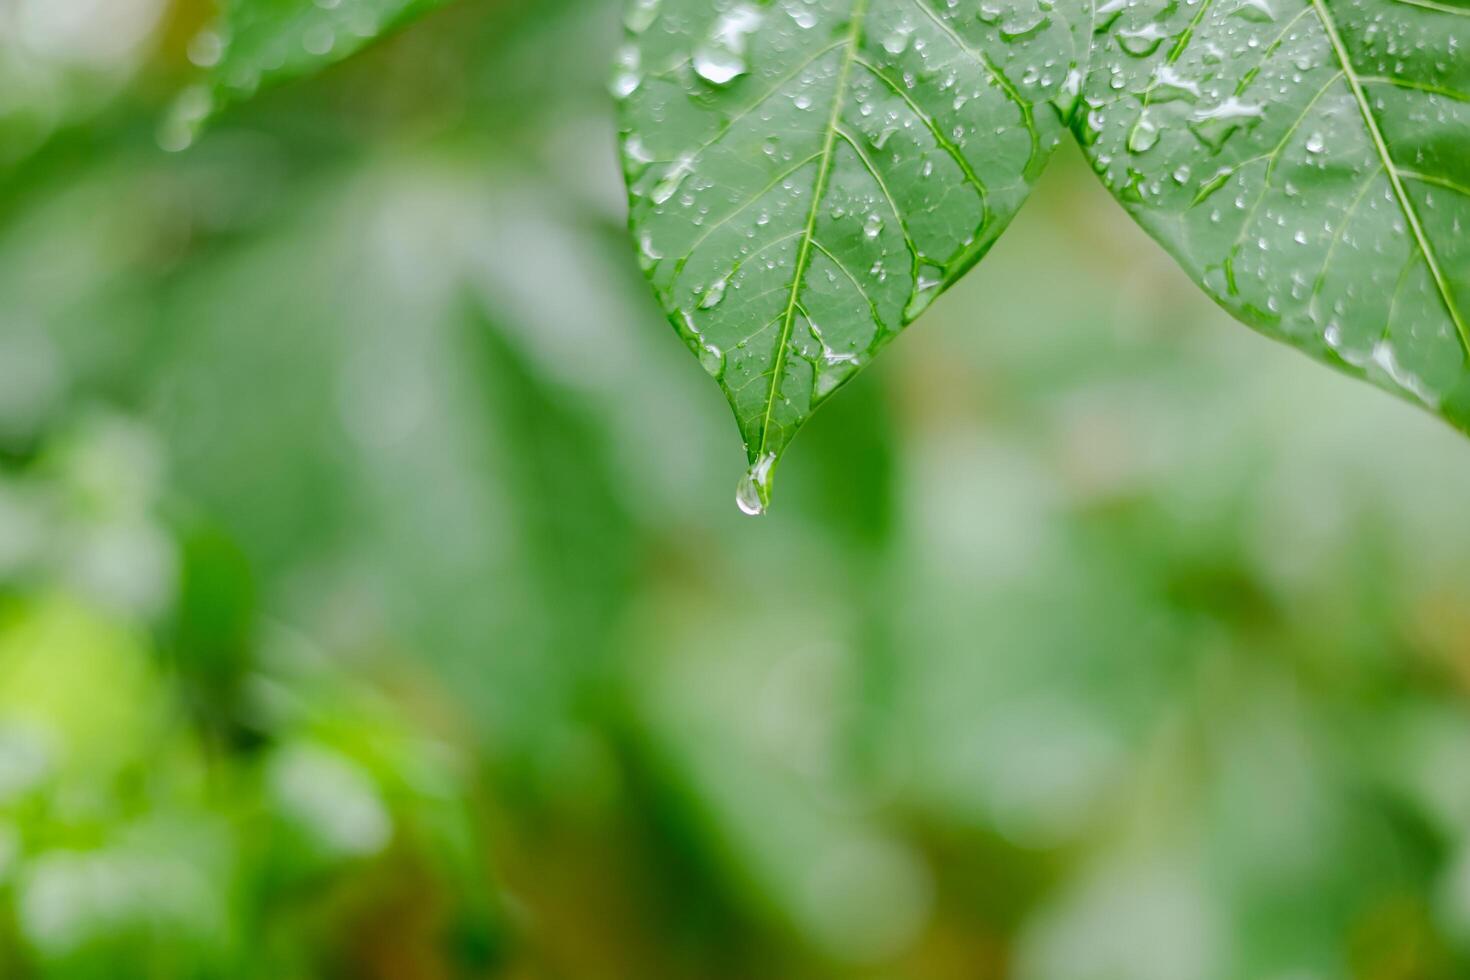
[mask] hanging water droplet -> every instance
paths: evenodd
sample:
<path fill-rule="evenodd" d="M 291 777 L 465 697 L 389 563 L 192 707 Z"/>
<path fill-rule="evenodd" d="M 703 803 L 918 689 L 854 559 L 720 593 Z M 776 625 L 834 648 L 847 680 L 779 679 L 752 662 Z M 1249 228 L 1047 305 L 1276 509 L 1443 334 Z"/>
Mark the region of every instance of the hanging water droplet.
<path fill-rule="evenodd" d="M 720 15 L 713 25 L 710 36 L 694 50 L 692 61 L 695 71 L 701 78 L 712 85 L 723 86 L 748 73 L 747 49 L 749 35 L 758 29 L 764 16 L 761 10 L 747 3 L 740 3 Z"/>
<path fill-rule="evenodd" d="M 737 484 L 736 497 L 737 506 L 745 515 L 758 516 L 765 514 L 770 498 L 771 471 L 776 458 L 774 453 L 767 453 L 754 463 Z"/>

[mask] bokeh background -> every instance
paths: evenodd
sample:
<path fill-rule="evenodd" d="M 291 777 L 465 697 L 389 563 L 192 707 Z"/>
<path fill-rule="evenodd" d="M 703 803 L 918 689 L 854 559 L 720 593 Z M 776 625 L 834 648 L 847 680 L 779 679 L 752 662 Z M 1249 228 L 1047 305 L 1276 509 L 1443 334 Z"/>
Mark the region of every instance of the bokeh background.
<path fill-rule="evenodd" d="M 616 4 L 602 0 L 458 0 L 338 66 L 230 109 L 183 153 L 163 121 L 196 70 L 205 6 L 192 0 L 0 0 L 0 977 L 70 980 L 373 978 L 1037 980 L 1403 980 L 1470 977 L 1470 445 L 1435 420 L 1254 335 L 1217 311 L 1133 226 L 1065 147 L 1022 216 L 985 263 L 813 421 L 783 465 L 769 517 L 744 519 L 732 501 L 743 458 L 724 400 L 655 309 L 626 238 L 606 69 L 620 36 Z"/>

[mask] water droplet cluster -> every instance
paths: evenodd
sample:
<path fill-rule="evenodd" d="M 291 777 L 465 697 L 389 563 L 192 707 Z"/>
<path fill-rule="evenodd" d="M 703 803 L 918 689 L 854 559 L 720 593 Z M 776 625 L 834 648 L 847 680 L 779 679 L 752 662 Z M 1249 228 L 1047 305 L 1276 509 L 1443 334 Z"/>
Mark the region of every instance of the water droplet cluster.
<path fill-rule="evenodd" d="M 1421 0 L 1114 0 L 1096 21 L 1092 67 L 1082 91 L 1087 110 L 1077 127 L 1096 169 L 1112 190 L 1222 304 L 1256 327 L 1470 426 L 1470 246 L 1464 234 L 1470 200 L 1470 9 Z"/>

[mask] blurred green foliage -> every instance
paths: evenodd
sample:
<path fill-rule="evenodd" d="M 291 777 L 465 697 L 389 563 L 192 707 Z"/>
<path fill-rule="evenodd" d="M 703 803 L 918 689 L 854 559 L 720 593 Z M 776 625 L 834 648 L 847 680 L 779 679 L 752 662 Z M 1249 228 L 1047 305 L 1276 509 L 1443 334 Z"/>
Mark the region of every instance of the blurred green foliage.
<path fill-rule="evenodd" d="M 6 32 L 0 146 L 0 977 L 1016 978 L 1020 980 L 1400 980 L 1470 976 L 1470 460 L 1449 429 L 1232 326 L 1135 233 L 1070 155 L 987 263 L 811 425 L 763 522 L 741 519 L 730 498 L 740 462 L 722 403 L 648 298 L 625 236 L 604 70 L 619 30 L 610 2 L 460 0 L 314 78 L 288 83 L 224 114 L 184 153 L 165 152 L 170 106 L 200 75 L 187 50 L 210 13 L 192 3 L 23 0 L 19 9 L 92 11 L 43 36 Z"/>

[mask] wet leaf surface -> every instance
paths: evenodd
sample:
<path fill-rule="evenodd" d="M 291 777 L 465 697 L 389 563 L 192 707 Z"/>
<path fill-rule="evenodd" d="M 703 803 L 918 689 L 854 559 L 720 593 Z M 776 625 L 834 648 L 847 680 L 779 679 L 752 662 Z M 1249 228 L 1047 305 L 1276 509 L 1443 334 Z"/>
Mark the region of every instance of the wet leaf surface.
<path fill-rule="evenodd" d="M 731 400 L 751 468 L 736 497 L 742 509 L 757 514 L 768 504 L 774 465 L 812 412 L 985 253 L 1018 210 L 1062 132 L 1059 114 L 1047 103 L 1063 94 L 1077 59 L 1072 23 L 1058 14 L 998 8 L 986 18 L 937 0 L 787 0 L 766 4 L 634 0 L 626 18 L 631 40 L 621 53 L 611 86 L 623 103 L 624 155 L 631 194 L 631 223 L 648 276 L 676 328 Z"/>
<path fill-rule="evenodd" d="M 1075 128 L 1102 179 L 1138 220 L 1223 307 L 1261 331 L 1434 410 L 1461 429 L 1470 429 L 1470 247 L 1464 231 L 1470 205 L 1470 8 L 1422 0 L 1202 0 L 1192 3 L 1122 5 L 1098 16 L 1090 71 Z M 1132 45 L 1143 33 L 1160 42 L 1145 52 Z"/>
<path fill-rule="evenodd" d="M 1065 127 L 1071 129 L 1108 188 L 1214 299 L 1247 324 L 1417 403 L 1470 431 L 1470 259 L 1470 8 L 1434 0 L 1104 0 L 1098 4 L 976 0 L 632 0 L 612 88 L 623 107 L 623 151 L 631 194 L 631 224 L 648 277 L 675 326 L 732 403 L 752 468 L 736 496 L 747 513 L 766 509 L 776 461 L 811 413 L 982 256 L 1019 208 Z"/>

